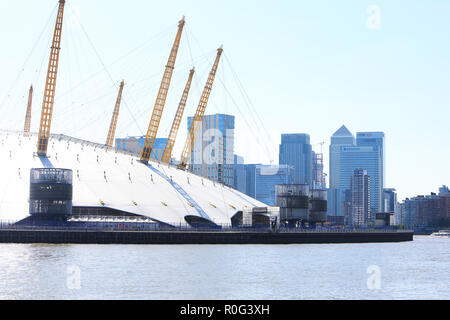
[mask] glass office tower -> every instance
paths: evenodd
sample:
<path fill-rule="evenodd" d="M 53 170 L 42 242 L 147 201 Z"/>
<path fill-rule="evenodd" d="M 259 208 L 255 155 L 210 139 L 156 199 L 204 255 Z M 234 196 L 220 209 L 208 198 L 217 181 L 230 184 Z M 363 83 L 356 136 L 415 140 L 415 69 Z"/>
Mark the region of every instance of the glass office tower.
<path fill-rule="evenodd" d="M 235 118 L 234 116 L 223 114 L 216 114 L 214 115 L 205 115 L 200 126 L 191 155 L 191 160 L 189 166 L 189 170 L 193 173 L 224 184 L 231 187 L 234 187 L 234 140 Z M 188 130 L 193 122 L 193 117 L 188 117 Z"/>
<path fill-rule="evenodd" d="M 298 184 L 307 184 L 312 188 L 312 147 L 310 143 L 310 136 L 307 134 L 282 134 L 282 141 L 280 147 L 279 164 L 291 166 L 294 168 L 294 179 L 293 183 Z"/>

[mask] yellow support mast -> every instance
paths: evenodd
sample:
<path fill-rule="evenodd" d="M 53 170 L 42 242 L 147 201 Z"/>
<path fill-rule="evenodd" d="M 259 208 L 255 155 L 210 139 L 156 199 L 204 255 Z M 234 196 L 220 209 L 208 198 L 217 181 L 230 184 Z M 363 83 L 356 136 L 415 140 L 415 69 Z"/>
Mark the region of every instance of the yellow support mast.
<path fill-rule="evenodd" d="M 118 96 L 117 98 L 115 107 L 112 118 L 109 131 L 107 137 L 106 146 L 111 147 L 113 146 L 118 119 L 120 108 L 124 86 L 125 84 L 123 80 L 120 85 Z"/>
<path fill-rule="evenodd" d="M 25 120 L 24 131 L 24 137 L 28 137 L 30 136 L 31 118 L 32 102 L 33 90 L 33 86 L 31 85 L 29 92 L 28 100 L 27 109 Z"/>
<path fill-rule="evenodd" d="M 152 115 L 146 137 L 140 156 L 140 161 L 147 164 L 150 159 L 151 155 L 156 139 L 157 134 L 164 109 L 166 100 L 172 77 L 177 56 L 185 23 L 185 17 L 179 22 L 178 30 L 169 58 L 161 84 Z"/>
<path fill-rule="evenodd" d="M 191 150 L 192 150 L 202 121 L 204 116 L 205 112 L 210 96 L 219 64 L 221 56 L 223 52 L 223 48 L 221 46 L 218 50 L 215 62 L 210 73 L 195 115 L 194 120 L 191 124 L 190 130 L 186 142 L 181 158 L 181 159 L 177 169 L 186 170 L 187 166 L 190 156 Z"/>
<path fill-rule="evenodd" d="M 162 159 L 162 163 L 170 163 L 171 158 L 173 150 L 181 123 L 189 94 L 192 82 L 193 77 L 195 72 L 195 68 L 190 71 L 189 77 L 178 108 L 170 133 L 165 149 Z"/>
<path fill-rule="evenodd" d="M 40 156 L 47 156 L 48 142 L 49 142 L 52 117 L 55 94 L 57 75 L 59 61 L 60 47 L 61 41 L 63 20 L 65 0 L 59 0 L 59 5 L 56 23 L 53 38 L 49 63 L 46 83 L 43 102 L 40 126 L 37 153 Z"/>

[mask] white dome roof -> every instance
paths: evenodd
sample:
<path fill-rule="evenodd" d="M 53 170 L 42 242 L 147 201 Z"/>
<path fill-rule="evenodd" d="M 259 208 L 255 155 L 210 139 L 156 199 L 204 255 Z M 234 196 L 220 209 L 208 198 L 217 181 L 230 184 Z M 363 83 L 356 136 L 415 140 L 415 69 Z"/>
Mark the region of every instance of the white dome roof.
<path fill-rule="evenodd" d="M 231 224 L 231 217 L 246 207 L 266 207 L 266 205 L 233 189 L 181 170 L 151 161 L 148 166 L 139 162 L 137 157 L 114 149 L 108 149 L 102 145 L 80 140 L 62 135 L 52 135 L 48 149 L 48 159 L 36 157 L 37 134 L 25 138 L 21 132 L 0 131 L 0 220 L 19 221 L 29 216 L 29 197 L 30 169 L 50 167 L 69 169 L 73 169 L 73 206 L 88 207 L 105 207 L 148 217 L 169 224 L 185 224 L 185 216 L 199 216 L 209 219 L 217 224 Z"/>

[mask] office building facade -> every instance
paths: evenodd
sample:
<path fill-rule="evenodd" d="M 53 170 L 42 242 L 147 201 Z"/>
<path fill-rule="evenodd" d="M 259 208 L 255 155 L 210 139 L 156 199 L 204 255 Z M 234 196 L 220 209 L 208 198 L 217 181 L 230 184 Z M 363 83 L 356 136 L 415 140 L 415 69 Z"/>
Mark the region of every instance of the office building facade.
<path fill-rule="evenodd" d="M 285 184 L 291 184 L 295 177 L 295 172 L 293 166 L 279 165 L 247 164 L 242 166 L 244 173 L 236 173 L 238 180 L 236 189 L 249 196 L 270 206 L 275 206 L 276 201 L 275 196 L 276 185 Z M 239 163 L 235 171 L 239 172 L 241 170 L 241 166 Z"/>
<path fill-rule="evenodd" d="M 376 212 L 383 212 L 382 197 L 382 192 L 383 188 L 381 184 L 381 160 L 379 150 L 371 146 L 365 147 L 341 147 L 340 168 L 340 189 L 344 191 L 346 190 L 350 190 L 350 185 L 351 177 L 355 169 L 358 168 L 364 169 L 370 177 L 371 203 L 370 202 L 371 211 Z"/>
<path fill-rule="evenodd" d="M 235 118 L 234 116 L 223 114 L 217 114 L 213 115 L 204 115 L 202 122 L 199 126 L 199 130 L 195 140 L 194 146 L 191 152 L 191 160 L 189 166 L 189 170 L 193 173 L 232 187 L 234 186 L 234 140 Z M 188 117 L 188 130 L 193 122 L 194 117 Z"/>
<path fill-rule="evenodd" d="M 246 167 L 244 163 L 244 158 L 240 156 L 236 155 L 235 154 L 234 161 L 234 188 L 239 191 L 243 193 L 246 193 L 247 184 L 247 180 Z"/>
<path fill-rule="evenodd" d="M 355 146 L 355 138 L 351 132 L 344 125 L 332 135 L 331 140 L 329 154 L 329 178 L 328 201 L 328 216 L 333 217 L 344 217 L 344 206 L 343 197 L 343 193 L 340 187 L 340 161 L 341 147 L 346 146 Z M 335 218 L 338 220 L 342 221 L 342 219 Z"/>
<path fill-rule="evenodd" d="M 385 142 L 385 134 L 382 132 L 357 132 L 356 145 L 360 147 L 371 146 L 377 149 L 380 155 L 380 167 L 381 173 L 379 177 L 380 184 L 383 189 L 386 184 L 386 165 Z"/>
<path fill-rule="evenodd" d="M 292 166 L 294 169 L 294 184 L 307 184 L 312 188 L 312 164 L 313 160 L 312 151 L 312 146 L 310 142 L 310 136 L 307 134 L 283 134 L 280 147 L 279 160 L 279 164 L 282 165 Z"/>
<path fill-rule="evenodd" d="M 146 137 L 142 136 L 138 137 L 116 138 L 116 149 L 127 151 L 134 154 L 139 155 L 143 148 Z M 161 161 L 168 139 L 166 138 L 157 138 L 155 141 L 154 147 L 151 154 L 151 159 L 158 161 Z"/>
<path fill-rule="evenodd" d="M 254 188 L 255 199 L 264 203 L 270 206 L 275 206 L 276 202 L 275 193 L 276 189 L 276 185 L 287 184 L 292 184 L 292 182 L 295 178 L 295 171 L 294 167 L 286 165 L 256 165 L 255 168 L 255 174 L 254 172 L 255 179 Z"/>

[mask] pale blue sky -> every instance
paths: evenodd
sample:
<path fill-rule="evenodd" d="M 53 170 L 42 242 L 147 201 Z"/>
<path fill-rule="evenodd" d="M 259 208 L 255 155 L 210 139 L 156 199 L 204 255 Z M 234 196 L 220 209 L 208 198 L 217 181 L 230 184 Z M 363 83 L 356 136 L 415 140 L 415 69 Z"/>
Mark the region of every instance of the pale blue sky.
<path fill-rule="evenodd" d="M 450 27 L 450 1 L 367 1 L 363 0 L 321 1 L 255 1 L 245 0 L 147 1 L 68 0 L 67 3 L 53 132 L 63 133 L 100 142 L 105 140 L 116 95 L 115 85 L 124 78 L 127 83 L 118 131 L 119 136 L 140 134 L 146 131 L 161 77 L 176 30 L 177 21 L 185 14 L 187 21 L 173 82 L 160 131 L 160 137 L 167 134 L 193 60 L 198 72 L 186 112 L 193 114 L 217 48 L 223 43 L 226 56 L 222 63 L 207 113 L 223 112 L 236 115 L 236 153 L 244 156 L 247 162 L 278 163 L 278 148 L 281 133 L 309 133 L 314 144 L 324 141 L 327 160 L 330 136 L 344 123 L 351 131 L 382 131 L 386 133 L 387 187 L 397 188 L 401 198 L 436 191 L 441 184 L 450 184 L 450 110 L 450 46 L 448 42 Z M 1 128 L 22 129 L 28 87 L 32 81 L 35 86 L 33 129 L 37 130 L 50 41 L 57 2 L 53 0 L 0 1 L 0 27 L 2 38 L 0 92 Z M 255 116 L 239 91 L 232 70 L 237 73 L 268 133 L 253 121 Z M 367 27 L 369 5 L 377 5 L 381 11 L 381 28 L 375 31 Z M 185 119 L 175 151 L 177 158 L 185 139 Z M 103 72 L 97 53 L 109 71 Z"/>

